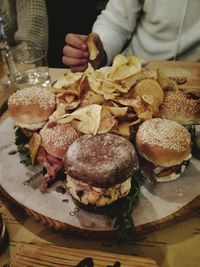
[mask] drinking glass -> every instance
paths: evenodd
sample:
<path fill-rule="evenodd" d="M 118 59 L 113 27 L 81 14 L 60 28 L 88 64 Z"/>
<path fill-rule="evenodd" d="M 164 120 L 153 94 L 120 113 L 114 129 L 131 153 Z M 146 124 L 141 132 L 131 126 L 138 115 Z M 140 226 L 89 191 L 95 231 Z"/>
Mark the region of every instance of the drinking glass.
<path fill-rule="evenodd" d="M 11 80 L 13 83 L 15 90 L 21 89 L 27 87 L 40 85 L 39 86 L 47 87 L 51 86 L 51 82 L 49 73 L 49 69 L 47 63 L 47 52 L 40 47 L 29 43 L 25 43 L 10 49 L 8 53 L 8 59 L 11 75 Z"/>
<path fill-rule="evenodd" d="M 2 92 L 6 89 L 7 89 L 9 85 L 9 81 L 8 76 L 6 65 L 4 58 L 3 59 L 2 55 L 0 51 L 0 92 Z"/>

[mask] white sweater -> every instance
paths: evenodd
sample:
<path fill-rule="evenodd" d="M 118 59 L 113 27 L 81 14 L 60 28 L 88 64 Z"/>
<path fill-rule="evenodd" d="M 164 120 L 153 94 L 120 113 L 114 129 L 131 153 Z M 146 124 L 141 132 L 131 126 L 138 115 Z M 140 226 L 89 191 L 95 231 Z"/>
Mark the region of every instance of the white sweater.
<path fill-rule="evenodd" d="M 200 60 L 200 0 L 116 0 L 110 0 L 106 7 L 98 17 L 93 26 L 93 31 L 99 34 L 107 54 L 108 64 L 112 62 L 114 56 L 123 51 L 124 54 L 129 55 L 136 55 L 141 59 L 143 63 L 152 60 L 160 60 L 171 59 L 196 61 Z M 130 43 L 127 45 L 125 50 L 122 50 L 129 39 Z"/>

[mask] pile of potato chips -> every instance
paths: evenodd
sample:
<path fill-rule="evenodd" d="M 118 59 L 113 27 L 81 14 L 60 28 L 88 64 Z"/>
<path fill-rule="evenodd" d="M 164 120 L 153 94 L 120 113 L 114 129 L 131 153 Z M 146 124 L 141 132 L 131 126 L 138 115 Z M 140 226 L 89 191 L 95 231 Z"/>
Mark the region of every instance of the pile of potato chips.
<path fill-rule="evenodd" d="M 106 67 L 96 70 L 89 64 L 85 72 L 72 73 L 70 70 L 56 81 L 51 89 L 56 94 L 57 104 L 57 109 L 50 118 L 50 120 L 59 123 L 66 123 L 71 122 L 75 129 L 83 133 L 89 133 L 94 135 L 109 132 L 115 133 L 121 135 L 126 138 L 130 139 L 135 130 L 143 120 L 150 119 L 159 116 L 159 108 L 164 99 L 164 92 L 165 88 L 169 88 L 176 90 L 176 83 L 165 76 L 161 70 L 155 71 L 151 71 L 142 67 L 140 60 L 134 56 L 125 56 L 120 54 L 115 57 L 111 67 Z"/>

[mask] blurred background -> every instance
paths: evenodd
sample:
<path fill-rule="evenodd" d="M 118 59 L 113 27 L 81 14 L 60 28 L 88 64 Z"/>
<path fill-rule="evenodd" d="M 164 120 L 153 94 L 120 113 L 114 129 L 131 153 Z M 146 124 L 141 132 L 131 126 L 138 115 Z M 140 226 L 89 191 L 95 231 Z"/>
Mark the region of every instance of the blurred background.
<path fill-rule="evenodd" d="M 49 67 L 56 68 L 67 68 L 62 62 L 62 51 L 65 44 L 65 35 L 70 32 L 75 33 L 83 34 L 87 34 L 91 32 L 92 26 L 96 18 L 101 11 L 105 6 L 107 2 L 106 0 L 78 0 L 68 1 L 60 0 L 54 1 L 50 0 L 46 0 L 47 12 L 48 12 L 49 32 L 48 58 L 48 63 Z"/>

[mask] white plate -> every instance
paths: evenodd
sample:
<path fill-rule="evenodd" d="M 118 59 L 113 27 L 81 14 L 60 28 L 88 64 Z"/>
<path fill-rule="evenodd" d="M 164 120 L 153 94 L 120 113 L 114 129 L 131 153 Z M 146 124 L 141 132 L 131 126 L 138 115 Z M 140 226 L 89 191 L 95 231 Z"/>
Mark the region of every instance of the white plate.
<path fill-rule="evenodd" d="M 7 118 L 0 126 L 0 184 L 5 191 L 14 199 L 25 207 L 45 216 L 74 227 L 81 229 L 96 231 L 108 231 L 113 230 L 113 221 L 105 216 L 89 213 L 85 211 L 77 209 L 68 193 L 62 194 L 55 191 L 54 188 L 45 193 L 41 193 L 37 186 L 41 177 L 41 167 L 33 167 L 29 168 L 20 163 L 20 159 L 19 154 L 9 155 L 9 152 L 16 149 L 14 142 L 15 136 L 12 118 Z M 156 186 L 144 185 L 140 187 L 141 192 L 138 203 L 133 212 L 133 218 L 136 226 L 140 226 L 149 223 L 158 221 L 169 215 L 170 215 L 181 209 L 199 195 L 200 189 L 200 161 L 196 159 L 192 158 L 191 163 L 182 176 L 178 179 L 174 181 L 162 183 L 158 183 Z M 62 201 L 68 198 L 68 201 Z"/>

